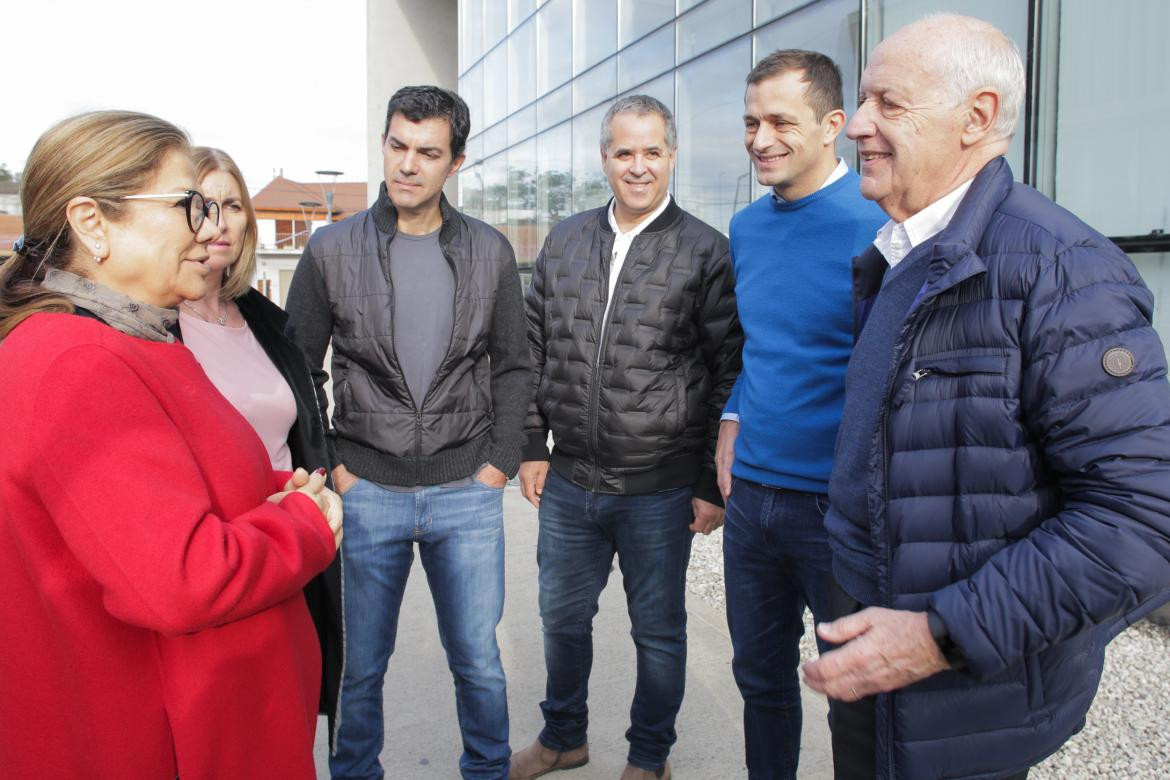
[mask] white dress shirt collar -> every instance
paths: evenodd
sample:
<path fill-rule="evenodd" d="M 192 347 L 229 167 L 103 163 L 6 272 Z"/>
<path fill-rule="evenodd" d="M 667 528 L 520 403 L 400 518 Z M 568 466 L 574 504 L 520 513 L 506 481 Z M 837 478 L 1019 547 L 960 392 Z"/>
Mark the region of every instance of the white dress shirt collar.
<path fill-rule="evenodd" d="M 670 202 L 671 196 L 667 193 L 661 204 L 652 212 L 627 232 L 623 233 L 618 224 L 615 214 L 616 198 L 611 199 L 608 210 L 608 217 L 609 223 L 615 234 L 616 238 L 630 241 L 647 227 L 659 216 L 664 212 Z"/>
<path fill-rule="evenodd" d="M 973 177 L 901 223 L 890 220 L 878 230 L 874 244 L 892 268 L 896 265 L 917 246 L 928 240 L 946 228 L 953 217 L 959 204 L 972 183 Z"/>

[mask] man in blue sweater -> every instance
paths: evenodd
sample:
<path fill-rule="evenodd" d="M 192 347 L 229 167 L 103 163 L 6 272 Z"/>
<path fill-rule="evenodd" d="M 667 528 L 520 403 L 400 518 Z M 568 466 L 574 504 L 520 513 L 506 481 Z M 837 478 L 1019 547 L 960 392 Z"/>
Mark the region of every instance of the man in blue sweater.
<path fill-rule="evenodd" d="M 745 99 L 745 144 L 760 183 L 772 189 L 733 218 L 730 233 L 739 314 L 745 334 L 742 371 L 723 413 L 716 458 L 720 488 L 727 503 L 724 550 L 728 621 L 734 650 L 733 671 L 744 700 L 746 763 L 752 780 L 796 777 L 800 742 L 801 704 L 797 671 L 805 605 L 820 619 L 829 619 L 828 590 L 831 554 L 823 523 L 835 439 L 844 401 L 844 380 L 853 342 L 850 260 L 872 242 L 886 215 L 859 193 L 858 177 L 835 153 L 835 139 L 845 124 L 840 71 L 830 58 L 815 52 L 782 49 L 762 59 L 748 75 Z"/>

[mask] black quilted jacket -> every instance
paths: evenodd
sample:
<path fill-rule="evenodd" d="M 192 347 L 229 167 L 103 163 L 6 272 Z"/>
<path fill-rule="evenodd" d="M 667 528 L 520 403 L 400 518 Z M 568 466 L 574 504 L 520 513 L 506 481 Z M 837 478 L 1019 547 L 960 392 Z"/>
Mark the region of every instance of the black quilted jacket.
<path fill-rule="evenodd" d="M 389 248 L 397 228 L 397 215 L 383 185 L 372 208 L 315 231 L 299 263 L 289 290 L 287 336 L 305 352 L 322 400 L 322 417 L 326 418 L 323 360 L 332 342 L 333 419 L 329 439 L 333 464 L 342 463 L 357 476 L 387 485 L 435 485 L 469 476 L 486 462 L 511 475 L 518 469 L 522 442 L 521 425 L 528 404 L 529 372 L 519 276 L 511 246 L 499 231 L 456 210 L 441 198 L 440 247 L 455 276 L 454 319 L 448 349 L 424 398 L 412 398 L 396 356 L 395 341 L 412 335 L 393 332 L 393 289 L 389 266 Z"/>
<path fill-rule="evenodd" d="M 526 297 L 529 345 L 534 363 L 535 397 L 527 417 L 525 460 L 548 460 L 547 434 L 553 434 L 552 467 L 579 486 L 602 493 L 635 494 L 693 485 L 696 496 L 721 505 L 712 459 L 720 414 L 740 367 L 742 333 L 738 320 L 727 238 L 673 203 L 634 240 L 620 273 L 608 319 L 602 322 L 607 305 L 609 263 L 615 237 L 607 219 L 608 206 L 574 215 L 558 224 L 543 244 Z"/>

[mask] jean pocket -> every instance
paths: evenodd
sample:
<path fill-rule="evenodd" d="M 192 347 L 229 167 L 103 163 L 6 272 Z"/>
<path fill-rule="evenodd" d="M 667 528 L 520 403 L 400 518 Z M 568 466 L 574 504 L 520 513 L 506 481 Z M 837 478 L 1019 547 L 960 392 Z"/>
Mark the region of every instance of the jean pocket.
<path fill-rule="evenodd" d="M 822 518 L 826 516 L 830 504 L 827 495 L 821 494 L 815 494 L 814 498 L 816 507 Z"/>
<path fill-rule="evenodd" d="M 354 480 L 344 492 L 338 492 L 338 495 L 344 498 L 354 493 L 366 481 L 355 476 Z"/>

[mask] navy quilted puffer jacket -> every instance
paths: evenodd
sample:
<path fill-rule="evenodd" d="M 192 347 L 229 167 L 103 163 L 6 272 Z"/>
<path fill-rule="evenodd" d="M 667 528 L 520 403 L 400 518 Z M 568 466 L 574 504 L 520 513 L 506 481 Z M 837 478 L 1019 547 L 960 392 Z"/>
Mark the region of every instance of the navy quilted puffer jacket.
<path fill-rule="evenodd" d="M 1036 764 L 1081 727 L 1100 680 L 1105 644 L 1118 630 L 1162 602 L 1170 583 L 1170 393 L 1163 347 L 1151 324 L 1153 298 L 1131 262 L 1117 247 L 1068 212 L 1013 178 L 1001 157 L 982 169 L 933 249 L 926 285 L 895 343 L 868 488 L 882 605 L 907 610 L 934 609 L 970 665 L 965 670 L 944 672 L 889 696 L 878 697 L 878 776 L 905 778 L 999 777 Z M 878 291 L 886 262 L 872 249 L 855 262 L 855 300 L 861 314 Z"/>

